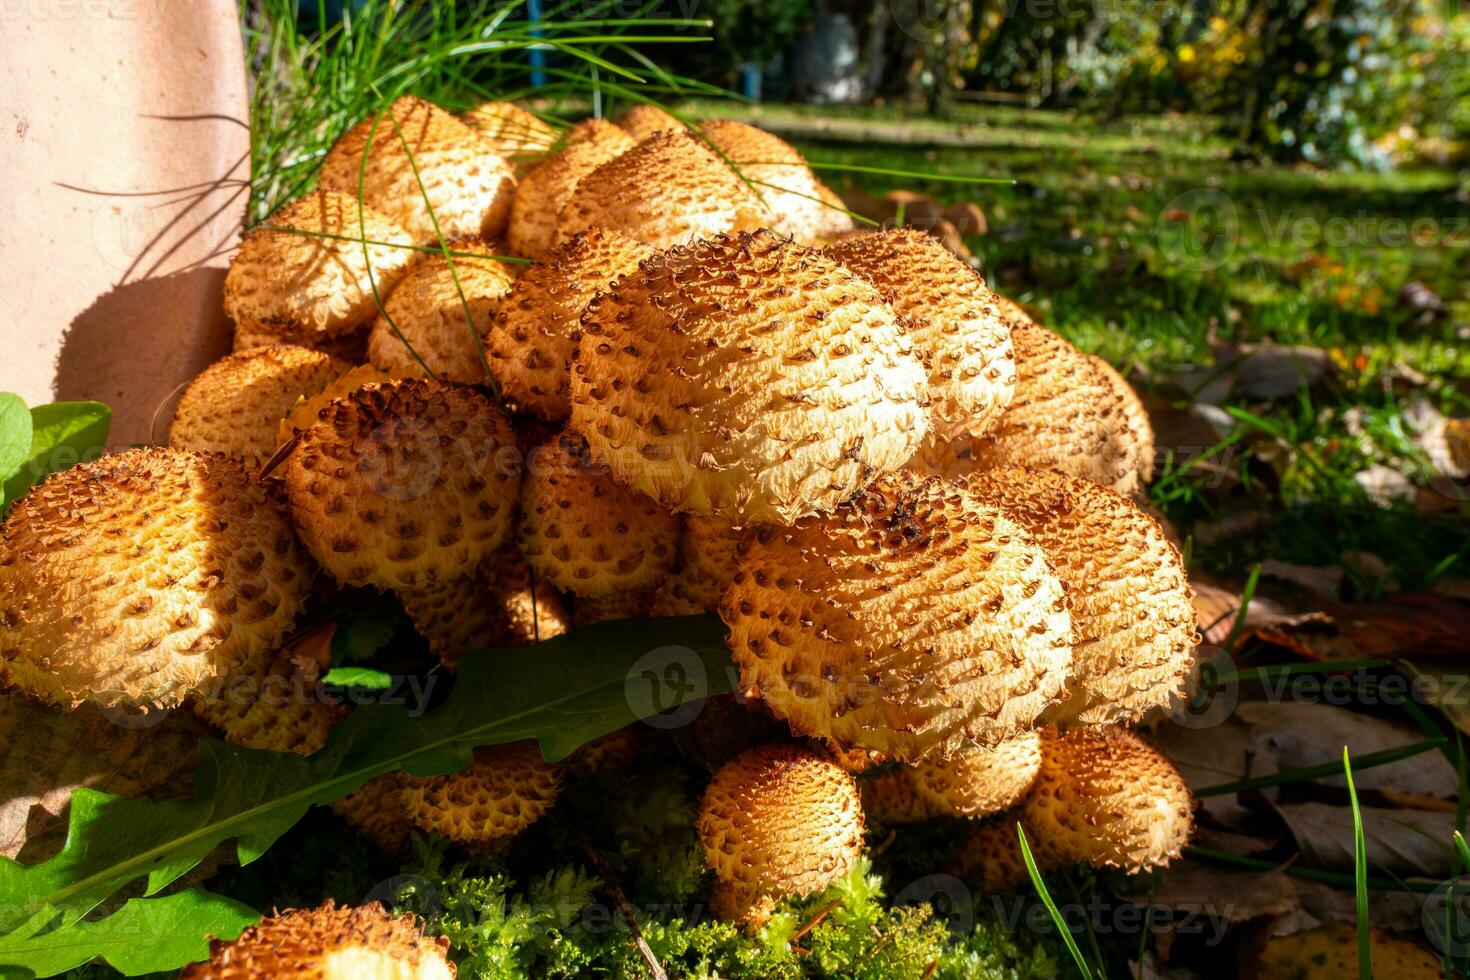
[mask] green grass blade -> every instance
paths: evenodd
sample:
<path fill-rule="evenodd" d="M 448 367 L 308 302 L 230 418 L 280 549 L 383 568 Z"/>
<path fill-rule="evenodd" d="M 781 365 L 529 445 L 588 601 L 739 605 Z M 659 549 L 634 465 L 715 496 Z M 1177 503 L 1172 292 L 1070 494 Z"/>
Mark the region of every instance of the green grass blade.
<path fill-rule="evenodd" d="M 1248 790 L 1288 784 L 1338 774 L 1340 767 L 1334 762 L 1230 782 L 1195 790 L 1194 795 L 1198 798 L 1223 795 Z M 1442 736 L 1435 736 L 1408 745 L 1371 753 L 1360 758 L 1358 765 L 1359 771 L 1394 763 L 1410 757 L 1440 748 L 1447 740 Z"/>
<path fill-rule="evenodd" d="M 1074 937 L 1047 889 L 1033 858 L 1023 827 L 1018 823 L 1016 827 L 1022 856 L 1030 878 L 1076 965 L 1086 980 L 1092 980 L 1092 972 L 1075 941 Z"/>
<path fill-rule="evenodd" d="M 1367 879 L 1367 851 L 1361 813 L 1354 783 L 1348 748 L 1344 746 L 1342 763 L 1347 782 L 1354 829 L 1354 870 L 1357 942 L 1360 980 L 1372 980 L 1372 968 L 1370 922 Z"/>
<path fill-rule="evenodd" d="M 1228 654 L 1235 648 L 1240 636 L 1245 629 L 1249 607 L 1258 586 L 1261 570 L 1261 564 L 1256 564 L 1252 568 L 1241 596 L 1240 604 L 1237 610 L 1235 620 L 1222 648 Z"/>

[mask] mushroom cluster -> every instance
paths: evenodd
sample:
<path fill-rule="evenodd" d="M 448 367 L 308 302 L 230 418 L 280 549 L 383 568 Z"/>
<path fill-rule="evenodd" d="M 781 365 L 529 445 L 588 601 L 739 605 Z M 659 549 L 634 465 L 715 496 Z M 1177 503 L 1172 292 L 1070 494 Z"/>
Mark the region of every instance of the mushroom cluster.
<path fill-rule="evenodd" d="M 1196 642 L 1190 587 L 1179 551 L 1136 498 L 1152 475 L 1153 437 L 1139 398 L 1117 372 L 1027 316 L 933 238 L 911 231 L 860 231 L 800 153 L 776 136 L 737 122 L 685 123 L 649 105 L 559 131 L 517 105 L 489 102 L 463 116 L 405 97 L 349 129 L 326 156 L 317 188 L 247 234 L 224 283 L 238 351 L 206 369 L 182 395 L 166 447 L 129 449 L 53 476 L 19 502 L 0 528 L 0 681 L 46 703 L 148 711 L 187 704 L 231 742 L 306 755 L 320 748 L 347 708 L 254 696 L 274 680 L 312 688 L 331 662 L 299 629 L 306 605 L 356 589 L 393 594 L 432 655 L 452 672 L 476 649 L 536 642 L 600 619 L 717 614 L 724 622 L 741 695 L 766 727 L 760 744 L 706 746 L 719 760 L 697 818 L 719 915 L 757 927 L 781 899 L 819 892 L 858 864 L 866 820 L 886 826 L 938 819 L 968 820 L 964 867 L 986 888 L 1017 882 L 1019 825 L 1044 867 L 1081 862 L 1135 872 L 1168 861 L 1190 833 L 1189 797 L 1172 765 L 1126 728 L 1179 694 Z M 532 742 L 480 749 L 464 772 L 434 777 L 380 776 L 333 807 L 383 848 L 400 848 L 413 827 L 479 848 L 500 849 L 555 805 L 563 781 L 629 759 L 639 742 L 618 735 L 562 766 L 547 763 Z M 190 975 L 231 977 L 306 950 L 369 975 L 400 952 L 426 978 L 442 962 L 411 928 L 372 911 L 326 909 L 271 918 Z"/>

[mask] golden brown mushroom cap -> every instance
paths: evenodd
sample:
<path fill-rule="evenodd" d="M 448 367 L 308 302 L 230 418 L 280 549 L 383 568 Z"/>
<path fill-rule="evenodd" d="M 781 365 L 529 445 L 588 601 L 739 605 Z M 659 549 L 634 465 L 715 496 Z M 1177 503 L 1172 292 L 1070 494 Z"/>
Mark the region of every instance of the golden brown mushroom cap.
<path fill-rule="evenodd" d="M 461 118 L 493 147 L 496 153 L 509 161 L 544 153 L 556 141 L 557 135 L 554 129 L 522 107 L 514 103 L 502 101 L 487 101 L 464 113 Z"/>
<path fill-rule="evenodd" d="M 408 379 L 361 387 L 329 405 L 299 439 L 282 469 L 292 520 L 311 553 L 340 583 L 390 589 L 415 589 L 446 583 L 470 572 L 510 536 L 520 480 L 518 468 L 506 465 L 505 453 L 517 443 L 501 410 L 477 390 L 440 381 Z"/>
<path fill-rule="evenodd" d="M 1041 765 L 1040 735 L 1030 730 L 988 749 L 967 746 L 948 759 L 926 758 L 913 767 L 905 767 L 882 775 L 864 787 L 864 798 L 875 818 L 882 816 L 890 823 L 902 823 L 939 817 L 980 818 L 1006 810 L 1016 804 L 1032 785 Z"/>
<path fill-rule="evenodd" d="M 744 532 L 717 520 L 685 514 L 681 528 L 678 565 L 661 584 L 652 609 L 653 616 L 673 616 L 718 612 L 721 599 L 734 576 L 738 564 L 737 549 Z"/>
<path fill-rule="evenodd" d="M 1193 596 L 1181 556 L 1152 517 L 1130 501 L 1092 482 L 1049 471 L 1006 469 L 974 474 L 967 482 L 972 492 L 1023 526 L 1044 550 L 1069 594 L 1075 635 L 1072 673 L 1068 682 L 1069 698 L 1048 709 L 1046 720 L 1062 723 L 1104 724 L 1137 720 L 1150 708 L 1168 706 L 1190 670 L 1197 636 Z"/>
<path fill-rule="evenodd" d="M 169 431 L 170 446 L 225 454 L 238 459 L 254 472 L 277 449 L 280 421 L 302 399 L 321 393 L 328 384 L 349 370 L 349 365 L 326 354 L 301 347 L 281 345 L 258 348 L 226 356 L 197 375 L 182 395 Z"/>
<path fill-rule="evenodd" d="M 256 657 L 227 678 L 191 699 L 195 715 L 220 730 L 227 742 L 243 746 L 310 756 L 324 745 L 334 726 L 349 713 L 347 705 L 326 696 L 318 683 L 330 666 L 330 631 L 318 629 L 303 632 L 279 648 Z"/>
<path fill-rule="evenodd" d="M 277 433 L 277 446 L 284 444 L 316 421 L 322 410 L 336 400 L 368 384 L 385 382 L 393 379 L 389 374 L 368 364 L 362 364 L 352 368 L 329 383 L 319 392 L 311 396 L 298 399 L 280 421 Z"/>
<path fill-rule="evenodd" d="M 581 438 L 569 433 L 532 452 L 522 486 L 520 505 L 520 547 L 533 571 L 557 587 L 581 596 L 600 596 L 649 589 L 665 576 L 677 556 L 679 520 L 649 498 L 616 482 L 605 467 L 589 455 Z"/>
<path fill-rule="evenodd" d="M 393 853 L 401 851 L 409 839 L 412 829 L 403 808 L 402 789 L 406 776 L 399 770 L 371 779 L 357 790 L 331 804 L 331 809 L 361 834 L 386 852 Z"/>
<path fill-rule="evenodd" d="M 0 529 L 0 682 L 64 707 L 90 700 L 104 706 L 171 707 L 281 643 L 303 603 L 312 576 L 282 511 L 236 460 L 182 449 L 140 448 L 110 454 L 51 476 L 18 501 Z"/>
<path fill-rule="evenodd" d="M 592 139 L 570 144 L 528 171 L 521 180 L 511 210 L 507 233 L 509 245 L 518 255 L 540 259 L 552 250 L 561 213 L 581 180 L 601 166 L 636 145 L 632 138 L 614 128 L 617 138 Z M 618 138 L 627 141 L 620 144 Z"/>
<path fill-rule="evenodd" d="M 444 937 L 427 938 L 413 915 L 390 916 L 378 902 L 356 907 L 338 907 L 330 900 L 318 908 L 293 910 L 269 916 L 245 930 L 235 942 L 213 941 L 209 961 L 184 968 L 179 980 L 341 980 L 454 980 L 456 968 L 447 958 L 449 940 Z"/>
<path fill-rule="evenodd" d="M 573 125 L 565 134 L 562 140 L 562 145 L 569 146 L 584 142 L 607 143 L 613 145 L 619 153 L 636 145 L 639 141 L 612 121 L 597 117 L 589 117 Z"/>
<path fill-rule="evenodd" d="M 636 141 L 641 142 L 659 133 L 667 131 L 681 132 L 687 129 L 686 125 L 663 109 L 649 103 L 643 103 L 631 107 L 618 118 L 617 125 L 632 136 Z"/>
<path fill-rule="evenodd" d="M 788 744 L 769 744 L 747 749 L 720 767 L 706 789 L 695 823 L 709 864 L 720 881 L 733 888 L 735 901 L 722 903 L 725 913 L 750 924 L 760 924 L 748 908 L 759 897 L 778 898 L 810 896 L 846 874 L 862 853 L 863 817 L 858 789 L 852 776 L 831 760 L 802 747 Z"/>
<path fill-rule="evenodd" d="M 509 296 L 503 301 L 492 329 L 487 350 L 493 373 L 505 394 L 524 409 L 550 421 L 564 419 L 571 409 L 567 394 L 571 362 L 580 332 L 580 318 L 595 296 L 619 278 L 635 272 L 640 262 L 656 253 L 653 248 L 618 233 L 595 228 L 574 237 L 527 270 L 516 281 Z"/>
<path fill-rule="evenodd" d="M 696 238 L 757 229 L 765 220 L 761 202 L 724 162 L 696 138 L 683 131 L 659 133 L 596 168 L 578 182 L 558 217 L 556 243 L 564 242 L 575 234 L 596 227 L 619 231 L 635 239 L 662 248 L 688 243 Z"/>
<path fill-rule="evenodd" d="M 473 574 L 433 587 L 398 592 L 408 619 L 445 666 L 456 670 L 465 652 L 478 649 L 525 645 L 553 638 L 571 629 L 571 617 L 556 589 L 546 580 L 535 581 L 518 548 L 507 544 L 485 560 Z"/>
<path fill-rule="evenodd" d="M 933 433 L 936 440 L 981 435 L 994 425 L 1010 403 L 1017 381 L 1009 324 L 998 312 L 983 279 L 934 237 L 914 229 L 899 229 L 845 240 L 824 249 L 824 253 L 874 284 L 897 312 L 911 320 L 910 338 L 928 363 Z"/>
<path fill-rule="evenodd" d="M 791 520 L 830 509 L 880 473 L 902 467 L 926 433 L 927 382 L 896 317 L 872 286 L 820 254 L 762 232 L 714 238 L 658 254 L 597 298 L 582 319 L 583 332 L 571 374 L 571 428 L 586 436 L 596 457 L 607 460 L 617 478 L 675 510 L 716 515 L 733 524 Z"/>
<path fill-rule="evenodd" d="M 925 472 L 951 477 L 1003 466 L 1051 469 L 1088 479 L 1128 496 L 1137 489 L 1140 460 L 1145 451 L 1139 434 L 1131 428 L 1123 397 L 1089 358 L 1061 337 L 1040 326 L 1021 322 L 1011 325 L 1017 372 L 1017 385 L 1009 407 L 985 436 L 926 443 L 913 464 Z"/>
<path fill-rule="evenodd" d="M 576 628 L 611 621 L 648 618 L 653 596 L 649 590 L 621 591 L 597 595 L 576 596 L 573 601 L 573 622 Z"/>
<path fill-rule="evenodd" d="M 372 285 L 385 298 L 415 253 L 401 246 L 412 244 L 410 235 L 389 217 L 371 207 L 359 208 L 355 197 L 319 190 L 283 207 L 246 234 L 226 274 L 223 300 L 225 312 L 236 322 L 237 333 L 313 346 L 331 336 L 346 334 L 369 321 L 377 311 Z"/>
<path fill-rule="evenodd" d="M 933 751 L 945 757 L 972 741 L 990 747 L 1031 728 L 1043 709 L 1060 695 L 1071 661 L 1071 623 L 1063 588 L 1038 545 L 1004 514 L 949 483 L 902 473 L 885 476 L 830 515 L 804 520 L 790 528 L 758 528 L 742 542 L 739 568 L 721 606 L 743 687 L 788 721 L 796 734 L 818 736 L 843 746 L 871 748 L 901 761 L 914 762 Z"/>
<path fill-rule="evenodd" d="M 406 815 L 417 828 L 463 843 L 486 843 L 509 838 L 530 826 L 553 805 L 561 787 L 562 767 L 545 761 L 534 740 L 476 748 L 472 765 L 453 775 L 405 779 L 402 795 Z"/>
<path fill-rule="evenodd" d="M 1029 875 L 1019 843 L 1017 827 L 1020 822 L 1014 815 L 1007 815 L 981 824 L 967 833 L 959 853 L 956 869 L 960 876 L 977 884 L 983 893 L 1012 890 L 1029 879 Z M 1039 871 L 1044 872 L 1055 868 L 1036 852 L 1036 837 L 1028 829 L 1027 839 Z"/>
<path fill-rule="evenodd" d="M 1192 797 L 1185 781 L 1169 759 L 1134 733 L 1118 727 L 1076 728 L 1060 736 L 1053 728 L 1042 732 L 1042 764 L 1036 780 L 1019 812 L 1034 853 L 1053 866 L 1081 863 L 1136 872 L 1167 865 L 1181 850 L 1193 831 Z"/>
<path fill-rule="evenodd" d="M 358 198 L 363 157 L 368 156 L 361 200 L 396 220 L 420 244 L 437 244 L 441 233 L 445 240 L 470 236 L 496 237 L 504 232 L 516 184 L 509 164 L 496 150 L 495 145 L 448 112 L 419 98 L 404 96 L 394 100 L 388 110 L 368 116 L 340 137 L 323 160 L 319 187 Z"/>
<path fill-rule="evenodd" d="M 476 252 L 476 256 L 421 255 L 386 300 L 386 314 L 377 316 L 368 339 L 369 360 L 382 371 L 401 377 L 425 377 L 424 364 L 441 380 L 474 383 L 486 382 L 485 362 L 481 353 L 492 322 L 515 280 L 508 263 L 490 256 L 498 252 L 494 246 L 476 239 L 451 243 L 451 248 L 460 252 Z"/>
<path fill-rule="evenodd" d="M 1142 492 L 1153 479 L 1156 453 L 1154 433 L 1146 407 L 1134 388 L 1113 365 L 1103 358 L 1091 355 L 1090 360 L 1113 388 L 1121 405 L 1125 421 L 1139 447 L 1136 457 L 1137 482 L 1129 492 L 1136 497 L 1147 497 Z"/>
<path fill-rule="evenodd" d="M 812 242 L 852 230 L 854 222 L 833 193 L 815 175 L 803 156 L 786 141 L 759 128 L 731 120 L 707 120 L 701 127 L 704 136 L 733 162 L 751 183 L 770 214 L 772 227 L 803 242 Z"/>

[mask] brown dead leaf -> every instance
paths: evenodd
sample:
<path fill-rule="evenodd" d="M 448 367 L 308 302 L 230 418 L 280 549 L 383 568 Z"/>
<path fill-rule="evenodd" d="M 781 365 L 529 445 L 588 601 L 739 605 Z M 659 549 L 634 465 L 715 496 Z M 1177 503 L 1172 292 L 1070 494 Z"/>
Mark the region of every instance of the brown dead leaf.
<path fill-rule="evenodd" d="M 1312 660 L 1394 659 L 1412 657 L 1470 654 L 1470 609 L 1451 599 L 1429 593 L 1398 593 L 1377 602 L 1347 604 L 1324 601 L 1321 610 L 1264 624 L 1255 629 L 1255 636 Z"/>
<path fill-rule="evenodd" d="M 1281 345 L 1270 342 L 1230 344 L 1218 343 L 1213 346 L 1217 369 L 1233 379 L 1233 387 L 1239 394 L 1252 398 L 1268 400 L 1292 395 L 1319 382 L 1333 370 L 1333 362 L 1329 352 L 1314 347 Z"/>
<path fill-rule="evenodd" d="M 1457 827 L 1455 814 L 1411 809 L 1361 806 L 1361 812 L 1370 870 L 1402 876 L 1418 876 L 1439 880 L 1452 875 L 1451 848 L 1447 845 Z M 1275 806 L 1294 838 L 1307 866 L 1352 874 L 1354 867 L 1354 828 L 1352 812 L 1347 806 L 1319 803 L 1301 803 Z"/>

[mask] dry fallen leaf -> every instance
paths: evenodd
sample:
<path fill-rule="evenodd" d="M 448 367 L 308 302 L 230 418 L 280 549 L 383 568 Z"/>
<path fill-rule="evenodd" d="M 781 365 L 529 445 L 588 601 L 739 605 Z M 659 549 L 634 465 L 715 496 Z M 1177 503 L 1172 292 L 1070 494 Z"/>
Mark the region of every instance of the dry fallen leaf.
<path fill-rule="evenodd" d="M 1361 811 L 1370 872 L 1425 877 L 1435 880 L 1447 878 L 1452 872 L 1451 849 L 1448 844 L 1457 828 L 1455 814 L 1435 811 L 1361 806 Z M 1307 866 L 1352 874 L 1354 866 L 1354 832 L 1352 812 L 1347 806 L 1322 803 L 1299 803 L 1275 807 L 1291 832 Z"/>

